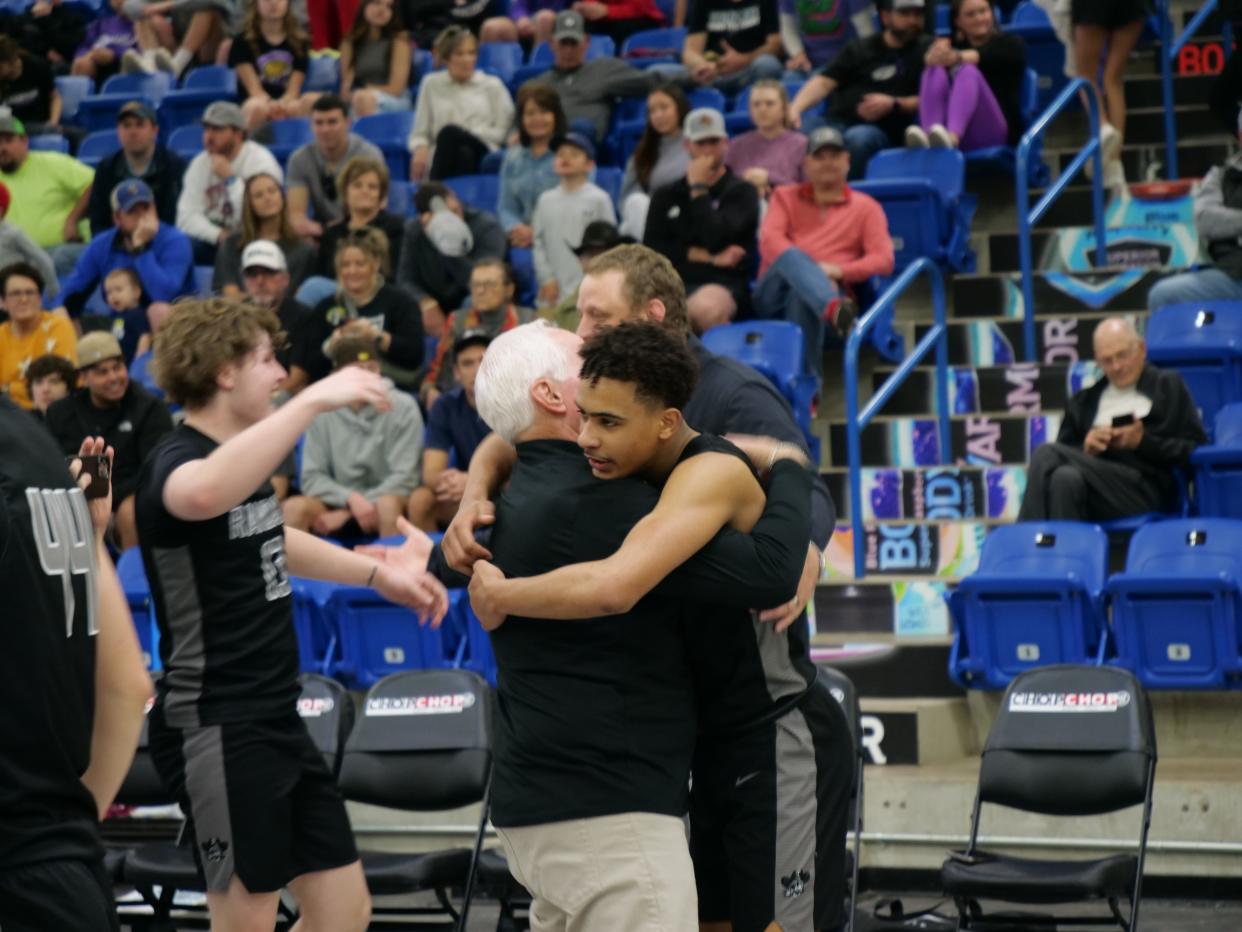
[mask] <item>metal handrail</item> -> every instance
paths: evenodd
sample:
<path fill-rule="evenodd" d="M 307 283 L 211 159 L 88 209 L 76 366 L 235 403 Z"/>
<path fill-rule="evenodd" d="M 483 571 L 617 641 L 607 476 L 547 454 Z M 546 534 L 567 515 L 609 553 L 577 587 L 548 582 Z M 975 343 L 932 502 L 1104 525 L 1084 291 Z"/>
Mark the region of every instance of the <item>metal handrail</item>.
<path fill-rule="evenodd" d="M 1161 69 L 1166 145 L 1166 180 L 1173 180 L 1179 177 L 1177 161 L 1177 148 L 1172 75 L 1173 61 L 1206 20 L 1217 9 L 1217 0 L 1206 0 L 1178 36 L 1174 39 L 1169 0 L 1163 0 L 1159 5 L 1161 32 Z M 1230 29 L 1227 23 L 1225 29 L 1225 53 L 1228 54 L 1231 44 Z"/>
<path fill-rule="evenodd" d="M 1036 361 L 1036 341 L 1031 230 L 1084 167 L 1088 158 L 1093 160 L 1092 192 L 1098 263 L 1102 266 L 1107 262 L 1104 201 L 1103 196 L 1101 146 L 1099 137 L 1100 123 L 1100 105 L 1095 89 L 1089 82 L 1079 78 L 1069 82 L 1052 102 L 1024 133 L 1018 146 L 1015 183 L 1018 212 L 1018 235 L 1023 298 L 1025 358 L 1031 362 Z M 1046 131 L 1053 119 L 1074 101 L 1080 91 L 1087 102 L 1090 138 L 1066 169 L 1049 185 L 1034 208 L 1030 208 L 1028 181 L 1029 162 L 1034 144 Z"/>
<path fill-rule="evenodd" d="M 948 393 L 948 353 L 945 293 L 942 273 L 938 266 L 928 258 L 920 258 L 908 267 L 881 295 L 851 331 L 845 349 L 846 427 L 855 578 L 862 579 L 865 575 L 861 489 L 861 432 L 934 346 L 936 353 L 936 391 L 941 462 L 948 463 L 951 459 Z M 888 377 L 860 413 L 858 398 L 858 362 L 860 350 L 870 331 L 876 326 L 915 279 L 924 273 L 931 279 L 935 323 L 894 371 Z"/>

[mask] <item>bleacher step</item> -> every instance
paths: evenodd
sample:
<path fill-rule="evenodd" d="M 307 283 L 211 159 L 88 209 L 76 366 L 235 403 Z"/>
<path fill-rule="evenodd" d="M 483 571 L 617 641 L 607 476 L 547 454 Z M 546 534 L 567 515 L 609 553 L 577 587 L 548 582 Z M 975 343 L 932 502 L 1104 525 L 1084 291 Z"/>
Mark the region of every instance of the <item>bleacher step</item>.
<path fill-rule="evenodd" d="M 1039 366 L 1032 363 L 1017 363 L 1006 366 L 974 367 L 952 367 L 948 383 L 949 409 L 952 414 L 978 413 L 984 411 L 1006 411 L 1012 413 L 1033 413 L 1063 410 L 1068 399 L 1077 391 L 1094 384 L 1100 373 L 1094 362 L 1079 362 L 1070 366 L 1060 365 Z M 883 409 L 885 415 L 933 415 L 937 412 L 935 368 L 924 367 L 915 370 L 903 381 Z M 873 390 L 879 388 L 892 370 L 887 367 L 872 373 Z"/>
<path fill-rule="evenodd" d="M 1178 169 L 1181 178 L 1203 177 L 1211 167 L 1223 163 L 1229 154 L 1229 146 L 1223 133 L 1214 134 L 1212 139 L 1193 140 L 1180 137 L 1177 147 Z M 1131 182 L 1147 180 L 1149 170 L 1154 171 L 1158 177 L 1163 177 L 1163 164 L 1166 158 L 1165 147 L 1162 142 L 1140 145 L 1123 144 L 1122 159 L 1127 180 Z M 1046 157 L 1051 158 L 1054 174 L 1061 172 L 1071 163 L 1082 145 L 1080 140 L 1075 146 L 1058 147 L 1045 150 Z"/>
<path fill-rule="evenodd" d="M 1159 266 L 1184 268 L 1200 262 L 1198 235 L 1192 223 L 1175 222 L 1130 225 L 1111 227 L 1106 230 L 1107 263 L 1109 267 L 1129 268 Z M 1095 271 L 1097 266 L 1094 228 L 1087 226 L 1068 226 L 1063 228 L 1035 230 L 1031 235 L 1032 263 L 1037 268 L 1054 271 Z M 989 269 L 992 273 L 1015 272 L 1020 270 L 1019 236 L 1017 231 L 988 233 Z"/>
<path fill-rule="evenodd" d="M 1164 104 L 1162 78 L 1158 75 L 1127 75 L 1124 86 L 1127 108 L 1162 108 Z M 1215 75 L 1181 75 L 1173 81 L 1174 106 L 1191 105 L 1207 106 L 1215 79 Z"/>
<path fill-rule="evenodd" d="M 1060 413 L 1040 414 L 990 414 L 955 416 L 949 420 L 950 454 L 954 462 L 963 462 L 979 465 L 1024 464 L 1035 447 L 1056 437 L 1061 421 Z M 887 417 L 880 415 L 862 430 L 860 440 L 861 465 L 875 467 L 894 466 L 906 468 L 940 465 L 939 422 L 933 418 Z M 826 465 L 843 466 L 848 464 L 845 423 L 837 421 L 827 423 L 829 443 L 825 451 Z"/>
<path fill-rule="evenodd" d="M 1166 138 L 1163 103 L 1151 106 L 1135 107 L 1127 110 L 1125 134 L 1125 143 L 1131 145 L 1158 145 L 1162 147 Z M 1224 131 L 1217 116 L 1203 103 L 1175 103 L 1174 109 L 1176 130 L 1179 139 L 1220 133 L 1223 137 Z"/>
<path fill-rule="evenodd" d="M 1111 227 L 1172 223 L 1177 222 L 1193 224 L 1193 197 L 1191 193 L 1172 198 L 1142 198 L 1135 196 L 1128 187 L 1118 192 L 1106 188 L 1104 192 L 1106 224 Z M 1037 230 L 1053 230 L 1071 226 L 1089 226 L 1094 212 L 1092 186 L 1082 177 L 1062 191 L 1038 223 Z M 1031 189 L 1029 202 L 1034 206 L 1045 193 L 1047 189 Z M 1016 225 L 1016 215 L 1009 227 L 1010 232 Z"/>
<path fill-rule="evenodd" d="M 950 366 L 985 366 L 1008 365 L 1025 358 L 1023 323 L 1020 319 L 952 321 L 946 327 Z M 1073 315 L 1037 316 L 1035 358 L 1042 364 L 1069 364 L 1093 358 L 1091 337 L 1095 326 L 1099 321 L 1111 315 L 1107 313 Z M 898 321 L 897 328 L 914 340 L 920 340 L 930 327 L 929 323 L 911 323 Z M 1131 313 L 1123 315 L 1133 320 L 1141 330 L 1146 313 Z"/>
<path fill-rule="evenodd" d="M 1170 272 L 1163 268 L 1129 269 L 1118 268 L 1091 272 L 1037 272 L 1032 279 L 1034 303 L 1038 314 L 1066 316 L 1085 314 L 1132 312 L 1145 310 L 1148 290 Z M 984 275 L 958 275 L 950 282 L 952 318 L 1022 318 L 1025 306 L 1019 276 L 1016 272 Z"/>
<path fill-rule="evenodd" d="M 981 467 L 952 465 L 901 469 L 893 467 L 862 469 L 861 474 L 862 518 L 868 522 L 884 521 L 913 522 L 970 519 L 989 521 L 1012 521 L 1016 519 L 1025 485 L 1026 469 L 1020 466 Z M 851 514 L 848 469 L 834 468 L 822 474 L 836 505 L 839 521 L 848 521 Z"/>

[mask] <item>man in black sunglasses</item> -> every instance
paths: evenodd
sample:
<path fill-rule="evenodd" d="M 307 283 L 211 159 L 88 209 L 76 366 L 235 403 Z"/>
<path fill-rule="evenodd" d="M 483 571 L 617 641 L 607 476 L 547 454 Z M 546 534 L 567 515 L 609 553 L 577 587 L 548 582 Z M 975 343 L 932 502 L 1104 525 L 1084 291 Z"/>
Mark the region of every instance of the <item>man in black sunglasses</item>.
<path fill-rule="evenodd" d="M 303 236 L 318 238 L 327 224 L 343 218 L 343 209 L 336 183 L 337 174 L 352 157 L 367 156 L 383 162 L 384 157 L 375 145 L 350 131 L 349 103 L 336 95 L 322 95 L 312 107 L 311 122 L 314 139 L 295 151 L 288 162 L 288 202 L 291 221 L 296 232 Z"/>

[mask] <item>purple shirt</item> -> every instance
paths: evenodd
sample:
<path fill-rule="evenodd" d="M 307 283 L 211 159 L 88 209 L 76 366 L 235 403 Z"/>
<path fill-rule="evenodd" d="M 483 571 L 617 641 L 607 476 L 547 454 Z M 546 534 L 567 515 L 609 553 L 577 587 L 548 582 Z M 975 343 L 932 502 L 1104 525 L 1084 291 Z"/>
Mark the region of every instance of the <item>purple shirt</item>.
<path fill-rule="evenodd" d="M 765 139 L 757 129 L 730 140 L 724 164 L 741 178 L 747 170 L 757 167 L 767 169 L 769 176 L 769 183 L 772 187 L 800 182 L 802 178 L 802 166 L 806 151 L 806 137 L 794 130 L 786 130 L 779 136 L 771 140 Z"/>
<path fill-rule="evenodd" d="M 119 15 L 115 15 L 96 20 L 88 26 L 82 43 L 75 53 L 75 58 L 87 55 L 95 48 L 108 48 L 119 58 L 128 50 L 137 48 L 137 43 L 131 21 Z"/>
<path fill-rule="evenodd" d="M 535 13 L 546 9 L 557 13 L 569 6 L 568 0 L 511 0 L 509 7 L 509 17 L 515 21 L 521 18 L 533 16 Z"/>

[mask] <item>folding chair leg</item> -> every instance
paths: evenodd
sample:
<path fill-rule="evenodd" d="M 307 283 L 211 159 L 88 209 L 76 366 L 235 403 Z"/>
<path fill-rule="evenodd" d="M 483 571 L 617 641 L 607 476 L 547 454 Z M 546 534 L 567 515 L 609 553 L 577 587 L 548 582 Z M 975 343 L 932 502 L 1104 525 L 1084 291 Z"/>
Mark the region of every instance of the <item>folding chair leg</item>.
<path fill-rule="evenodd" d="M 490 815 L 490 797 L 491 775 L 489 772 L 488 781 L 483 794 L 481 816 L 474 843 L 465 886 L 463 892 L 463 899 L 461 911 L 456 927 L 456 932 L 465 932 L 471 899 L 477 871 L 477 867 L 487 823 Z"/>

